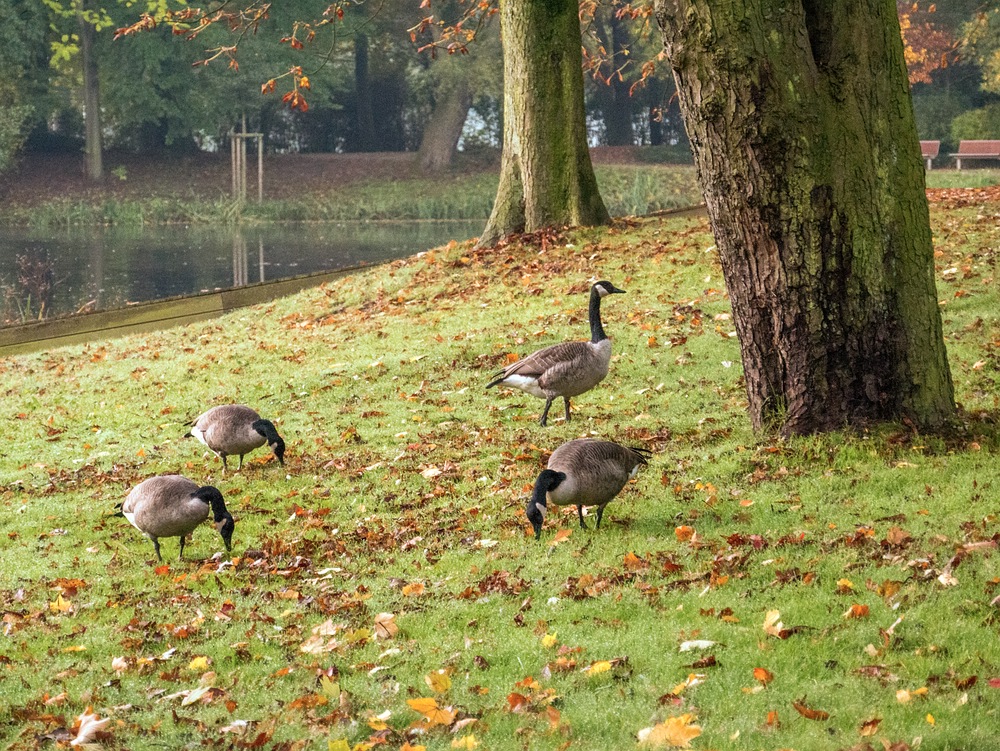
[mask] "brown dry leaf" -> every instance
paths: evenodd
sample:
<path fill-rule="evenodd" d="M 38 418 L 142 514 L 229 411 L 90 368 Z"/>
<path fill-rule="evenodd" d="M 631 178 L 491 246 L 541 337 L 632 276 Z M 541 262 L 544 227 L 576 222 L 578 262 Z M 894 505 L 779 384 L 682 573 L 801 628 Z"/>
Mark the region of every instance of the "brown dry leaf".
<path fill-rule="evenodd" d="M 644 728 L 638 732 L 639 743 L 657 748 L 690 748 L 690 741 L 702 734 L 701 727 L 692 723 L 695 719 L 693 714 L 689 713 L 670 718 L 649 728 Z"/>
<path fill-rule="evenodd" d="M 675 533 L 676 539 L 680 542 L 689 541 L 693 536 L 695 532 L 694 528 L 686 525 L 682 525 L 675 528 Z"/>
<path fill-rule="evenodd" d="M 767 714 L 766 719 L 765 726 L 770 729 L 776 729 L 780 727 L 780 722 L 778 714 L 776 710 L 770 710 Z"/>
<path fill-rule="evenodd" d="M 398 633 L 399 628 L 395 621 L 395 614 L 383 612 L 378 614 L 374 620 L 374 634 L 376 639 L 391 639 Z"/>
<path fill-rule="evenodd" d="M 875 735 L 878 731 L 882 718 L 876 717 L 863 721 L 859 729 L 859 734 L 863 737 L 869 737 Z"/>
<path fill-rule="evenodd" d="M 755 679 L 765 686 L 775 679 L 773 673 L 764 668 L 758 667 L 753 668 L 753 675 Z"/>
<path fill-rule="evenodd" d="M 799 701 L 793 701 L 792 704 L 798 713 L 806 719 L 822 721 L 829 718 L 829 713 L 822 710 L 813 709 L 805 705 L 803 700 Z"/>

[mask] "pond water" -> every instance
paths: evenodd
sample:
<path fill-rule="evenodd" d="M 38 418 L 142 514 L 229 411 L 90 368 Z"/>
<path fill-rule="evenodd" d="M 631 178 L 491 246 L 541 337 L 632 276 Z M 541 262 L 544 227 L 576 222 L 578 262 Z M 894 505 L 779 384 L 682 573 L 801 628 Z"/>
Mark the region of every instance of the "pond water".
<path fill-rule="evenodd" d="M 246 227 L 168 226 L 148 228 L 75 228 L 63 230 L 0 229 L 0 317 L 6 325 L 38 319 L 42 300 L 47 317 L 58 316 L 85 310 L 108 309 L 133 303 L 241 286 L 359 265 L 374 264 L 410 255 L 448 242 L 477 236 L 485 224 L 480 220 L 469 222 L 292 223 Z"/>

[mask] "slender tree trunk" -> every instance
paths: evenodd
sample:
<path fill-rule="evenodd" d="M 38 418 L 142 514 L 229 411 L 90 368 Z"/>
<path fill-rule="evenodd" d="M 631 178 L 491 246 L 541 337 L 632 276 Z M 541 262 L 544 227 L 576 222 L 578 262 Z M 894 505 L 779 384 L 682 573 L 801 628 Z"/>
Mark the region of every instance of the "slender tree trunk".
<path fill-rule="evenodd" d="M 79 20 L 81 57 L 83 70 L 84 88 L 83 94 L 84 104 L 85 144 L 85 174 L 90 180 L 97 181 L 103 179 L 103 150 L 101 128 L 100 97 L 97 60 L 93 50 L 95 29 L 81 14 Z M 84 9 L 89 9 L 89 3 L 84 2 Z"/>
<path fill-rule="evenodd" d="M 377 139 L 375 133 L 374 111 L 371 95 L 371 85 L 369 63 L 369 49 L 368 36 L 360 32 L 354 36 L 355 48 L 355 103 L 356 101 L 354 152 L 374 152 L 377 148 Z"/>
<path fill-rule="evenodd" d="M 674 75 L 731 300 L 741 347 L 752 423 L 757 428 L 780 426 L 785 434 L 800 434 L 877 421 L 903 419 L 925 428 L 939 427 L 954 414 L 954 401 L 937 300 L 925 186 L 895 5 L 891 0 L 801 0 L 728 2 L 724 0 L 656 0 L 656 13 Z"/>
<path fill-rule="evenodd" d="M 480 246 L 492 245 L 506 234 L 554 226 L 603 224 L 610 219 L 597 187 L 587 145 L 584 104 L 580 30 L 577 0 L 500 0 L 500 11 L 504 66 L 504 135 L 500 182 L 493 211 L 479 242 Z"/>
<path fill-rule="evenodd" d="M 605 139 L 608 146 L 625 146 L 634 144 L 633 119 L 634 101 L 630 95 L 630 85 L 628 80 L 616 72 L 623 65 L 627 62 L 632 46 L 632 38 L 627 25 L 617 16 L 616 7 L 612 6 L 606 10 L 604 19 L 595 20 L 599 38 L 603 46 L 611 55 L 610 61 L 602 66 L 601 74 L 609 80 L 607 84 L 599 83 L 598 88 L 601 111 L 605 125 Z"/>
<path fill-rule="evenodd" d="M 467 82 L 463 80 L 452 86 L 439 98 L 423 134 L 418 157 L 421 167 L 427 171 L 436 172 L 450 167 L 472 102 L 472 91 Z"/>

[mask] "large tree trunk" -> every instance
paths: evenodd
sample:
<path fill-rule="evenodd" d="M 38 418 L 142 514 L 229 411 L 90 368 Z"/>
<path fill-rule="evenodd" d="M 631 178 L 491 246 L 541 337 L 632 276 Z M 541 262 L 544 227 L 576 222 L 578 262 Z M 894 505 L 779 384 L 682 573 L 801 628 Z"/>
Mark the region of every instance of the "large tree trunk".
<path fill-rule="evenodd" d="M 82 60 L 84 87 L 83 95 L 84 103 L 85 145 L 85 174 L 90 180 L 99 181 L 103 176 L 103 147 L 102 140 L 98 69 L 94 46 L 95 28 L 80 14 L 79 19 L 81 59 Z M 84 9 L 89 8 L 90 3 L 84 3 Z"/>
<path fill-rule="evenodd" d="M 468 114 L 472 104 L 472 90 L 466 81 L 462 80 L 447 89 L 438 100 L 428 123 L 424 130 L 418 155 L 419 163 L 424 170 L 434 172 L 450 167 Z"/>
<path fill-rule="evenodd" d="M 585 122 L 580 29 L 577 0 L 500 0 L 500 11 L 504 66 L 504 135 L 500 182 L 493 211 L 478 244 L 489 247 L 506 234 L 564 225 L 593 225 L 610 221 L 597 187 L 587 145 Z"/>
<path fill-rule="evenodd" d="M 656 0 L 656 14 L 674 74 L 729 293 L 741 346 L 751 419 L 755 428 L 780 427 L 785 434 L 802 434 L 875 421 L 903 419 L 925 428 L 938 427 L 954 414 L 954 401 L 937 300 L 925 186 L 895 6 L 891 0 L 805 0 L 729 2 L 725 0 Z"/>

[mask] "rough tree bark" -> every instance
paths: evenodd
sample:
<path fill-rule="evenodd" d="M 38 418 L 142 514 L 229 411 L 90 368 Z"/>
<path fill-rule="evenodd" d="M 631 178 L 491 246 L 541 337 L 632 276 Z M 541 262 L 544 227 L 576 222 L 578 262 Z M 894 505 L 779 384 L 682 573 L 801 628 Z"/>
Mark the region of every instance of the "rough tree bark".
<path fill-rule="evenodd" d="M 780 427 L 784 434 L 802 434 L 901 418 L 923 428 L 939 427 L 954 414 L 954 399 L 934 281 L 933 254 L 923 174 L 895 6 L 892 0 L 745 0 L 656 0 L 656 14 L 677 86 L 730 297 L 742 353 L 751 420 L 755 428 Z"/>
<path fill-rule="evenodd" d="M 98 69 L 96 57 L 93 50 L 95 31 L 94 27 L 81 13 L 79 17 L 80 45 L 84 87 L 83 91 L 85 138 L 85 174 L 90 180 L 98 181 L 103 178 L 103 144 L 102 137 Z M 90 9 L 91 3 L 85 2 L 82 8 L 86 11 Z"/>
<path fill-rule="evenodd" d="M 580 26 L 577 0 L 500 0 L 500 13 L 504 66 L 504 133 L 500 182 L 492 214 L 478 243 L 482 247 L 493 245 L 506 234 L 564 225 L 595 225 L 609 222 L 608 213 L 598 191 L 586 141 Z"/>
<path fill-rule="evenodd" d="M 446 90 L 438 100 L 423 134 L 418 154 L 418 161 L 423 169 L 432 172 L 443 170 L 450 166 L 467 117 L 472 104 L 472 91 L 467 81 L 460 80 Z"/>

